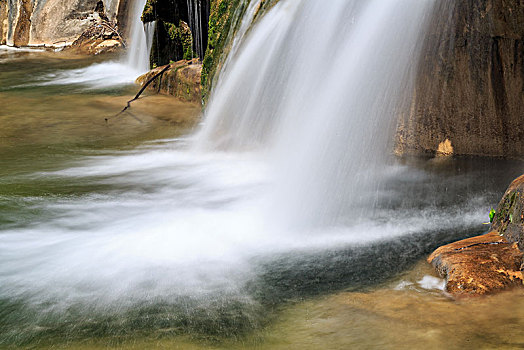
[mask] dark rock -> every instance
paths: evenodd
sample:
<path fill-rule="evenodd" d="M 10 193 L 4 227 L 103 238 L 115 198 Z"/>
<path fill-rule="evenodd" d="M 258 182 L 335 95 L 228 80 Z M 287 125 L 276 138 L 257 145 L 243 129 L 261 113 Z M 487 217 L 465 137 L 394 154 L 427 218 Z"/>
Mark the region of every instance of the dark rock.
<path fill-rule="evenodd" d="M 148 0 L 145 6 L 142 16 L 142 21 L 146 22 L 157 21 L 151 53 L 151 65 L 163 65 L 167 64 L 171 61 L 176 61 L 184 59 L 203 58 L 207 46 L 209 11 L 209 0 L 191 0 L 192 8 L 187 7 L 191 3 L 186 0 Z M 198 7 L 198 11 L 194 10 Z"/>
<path fill-rule="evenodd" d="M 505 193 L 497 208 L 494 218 L 492 229 L 497 231 L 505 237 L 510 242 L 516 242 L 520 249 L 524 251 L 524 174 L 515 180 L 514 180 Z"/>

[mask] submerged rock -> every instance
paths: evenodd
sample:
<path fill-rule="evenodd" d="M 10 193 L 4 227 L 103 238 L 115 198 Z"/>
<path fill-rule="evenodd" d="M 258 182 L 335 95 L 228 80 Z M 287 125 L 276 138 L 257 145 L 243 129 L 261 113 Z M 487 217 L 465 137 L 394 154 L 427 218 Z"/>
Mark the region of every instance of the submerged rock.
<path fill-rule="evenodd" d="M 429 256 L 428 260 L 436 269 L 440 275 L 446 279 L 446 290 L 456 297 L 488 294 L 513 287 L 523 286 L 523 280 L 524 214 L 524 175 L 515 180 L 509 187 L 499 205 L 496 212 L 491 233 L 459 241 L 440 247 Z"/>
<path fill-rule="evenodd" d="M 148 86 L 148 90 L 157 91 L 160 93 L 174 96 L 183 101 L 201 103 L 201 87 L 200 85 L 202 66 L 198 59 L 192 60 L 182 60 L 171 64 L 171 67 L 163 74 L 161 78 L 157 78 Z M 136 82 L 142 86 L 148 82 L 153 76 L 163 70 L 166 66 L 160 66 L 137 78 Z"/>

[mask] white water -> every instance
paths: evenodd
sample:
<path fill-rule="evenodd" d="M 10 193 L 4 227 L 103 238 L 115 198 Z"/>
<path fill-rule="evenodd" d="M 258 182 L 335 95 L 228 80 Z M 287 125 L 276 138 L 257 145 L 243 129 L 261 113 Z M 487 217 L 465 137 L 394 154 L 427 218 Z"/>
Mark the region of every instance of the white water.
<path fill-rule="evenodd" d="M 202 20 L 201 13 L 202 15 L 201 0 L 187 0 L 188 13 L 189 21 L 189 25 L 193 34 L 194 41 L 193 46 L 194 51 L 196 51 L 200 58 L 203 58 L 205 48 L 203 48 L 203 43 Z"/>
<path fill-rule="evenodd" d="M 411 95 L 411 73 L 416 64 L 424 25 L 434 3 L 432 0 L 414 0 L 332 1 L 329 5 L 313 0 L 280 2 L 259 23 L 222 74 L 209 103 L 198 147 L 203 150 L 218 149 L 233 151 L 255 150 L 267 152 L 278 177 L 275 204 L 268 215 L 274 221 L 277 217 L 281 224 L 307 228 L 312 226 L 345 224 L 359 217 L 362 211 L 370 210 L 391 145 L 390 141 L 396 115 Z"/>
<path fill-rule="evenodd" d="M 110 186 L 108 190 L 62 198 L 25 198 L 27 205 L 43 213 L 43 220 L 0 232 L 0 297 L 15 300 L 24 299 L 51 311 L 82 303 L 105 310 L 109 306 L 183 296 L 197 297 L 227 292 L 241 293 L 246 283 L 257 274 L 257 259 L 270 259 L 274 254 L 334 249 L 367 243 L 411 233 L 450 229 L 459 225 L 472 225 L 483 220 L 478 201 L 469 200 L 470 207 L 406 211 L 385 209 L 373 215 L 365 215 L 376 199 L 398 198 L 407 194 L 383 192 L 378 185 L 383 177 L 421 179 L 426 175 L 385 164 L 389 136 L 399 102 L 410 95 L 410 71 L 416 62 L 417 46 L 426 16 L 434 2 L 429 0 L 331 0 L 329 6 L 317 0 L 282 0 L 249 33 L 245 24 L 252 19 L 255 7 L 250 7 L 235 47 L 211 99 L 202 131 L 197 137 L 197 145 L 181 145 L 181 140 L 162 142 L 133 151 L 82 159 L 78 165 L 57 172 L 31 175 L 26 181 L 47 180 L 91 186 Z"/>
<path fill-rule="evenodd" d="M 66 85 L 77 84 L 86 86 L 89 88 L 103 88 L 133 83 L 137 77 L 145 73 L 149 70 L 150 60 L 150 54 L 156 22 L 150 22 L 144 25 L 141 20 L 141 15 L 147 0 L 134 0 L 129 21 L 131 27 L 126 56 L 120 60 L 93 64 L 87 67 L 78 69 L 59 71 L 43 77 L 44 82 L 39 85 Z"/>

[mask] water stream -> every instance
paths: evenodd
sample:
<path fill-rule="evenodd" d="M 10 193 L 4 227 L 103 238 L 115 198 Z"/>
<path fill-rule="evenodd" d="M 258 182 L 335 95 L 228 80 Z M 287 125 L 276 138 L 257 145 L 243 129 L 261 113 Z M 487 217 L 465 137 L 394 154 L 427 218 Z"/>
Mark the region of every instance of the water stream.
<path fill-rule="evenodd" d="M 285 348 L 288 341 L 310 339 L 326 348 L 340 346 L 341 341 L 313 332 L 305 336 L 290 330 L 307 328 L 295 318 L 313 309 L 318 323 L 323 311 L 342 304 L 336 295 L 352 298 L 370 290 L 382 301 L 381 287 L 394 294 L 400 284 L 412 286 L 428 304 L 436 303 L 445 310 L 446 298 L 436 287 L 443 281 L 424 278 L 431 270 L 415 266 L 437 245 L 486 231 L 483 222 L 511 179 L 522 173 L 522 161 L 472 158 L 398 159 L 387 152 L 394 118 L 411 92 L 410 84 L 418 40 L 433 0 L 331 1 L 329 8 L 315 0 L 280 1 L 253 28 L 242 30 L 217 84 L 199 131 L 193 133 L 191 122 L 182 122 L 196 110 L 160 97 L 142 100 L 127 117 L 105 123 L 103 118 L 118 111 L 131 93 L 129 85 L 110 86 L 72 76 L 72 72 L 116 63 L 64 61 L 44 53 L 0 51 L 0 98 L 10 102 L 0 112 L 0 279 L 0 346 L 63 346 L 67 348 L 91 348 L 91 342 L 115 343 L 130 340 L 130 348 L 174 347 L 159 340 L 172 336 L 182 348 L 198 348 L 226 341 L 224 348 L 243 348 L 246 338 L 252 347 Z M 370 325 L 369 335 L 387 323 L 387 317 L 371 321 L 368 311 L 354 312 L 355 322 Z M 245 21 L 251 21 L 255 7 L 247 8 Z M 334 318 L 349 325 L 348 318 L 337 314 Z M 270 331 L 269 340 L 257 332 Z"/>

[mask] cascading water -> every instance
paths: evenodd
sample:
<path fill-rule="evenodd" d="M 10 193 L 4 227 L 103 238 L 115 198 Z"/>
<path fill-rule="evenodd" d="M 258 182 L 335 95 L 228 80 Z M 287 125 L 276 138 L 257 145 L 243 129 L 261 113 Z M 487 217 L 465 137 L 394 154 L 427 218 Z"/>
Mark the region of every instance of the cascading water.
<path fill-rule="evenodd" d="M 193 34 L 194 42 L 193 46 L 196 50 L 199 57 L 203 57 L 201 48 L 202 46 L 202 34 L 201 11 L 201 4 L 199 0 L 187 0 L 188 14 L 189 21 L 189 25 Z"/>
<path fill-rule="evenodd" d="M 362 211 L 369 211 L 390 147 L 389 142 L 396 115 L 411 93 L 410 74 L 417 61 L 421 33 L 434 0 L 410 1 L 376 0 L 366 2 L 341 0 L 330 2 L 329 7 L 319 1 L 282 1 L 259 22 L 234 59 L 235 64 L 229 66 L 222 74 L 206 111 L 206 119 L 199 140 L 199 147 L 206 149 L 246 150 L 261 149 L 271 154 L 277 174 L 276 209 L 276 214 L 293 226 L 309 227 L 316 224 L 328 225 L 355 220 Z"/>
<path fill-rule="evenodd" d="M 410 79 L 426 17 L 436 0 L 331 0 L 329 4 L 316 0 L 281 0 L 248 30 L 260 1 L 250 1 L 231 50 L 207 108 L 203 128 L 193 139 L 163 140 L 129 151 L 89 151 L 91 155 L 64 169 L 2 178 L 3 183 L 12 184 L 23 194 L 11 200 L 13 208 L 29 208 L 0 231 L 0 301 L 5 311 L 0 318 L 0 340 L 46 331 L 119 335 L 118 329 L 134 333 L 137 326 L 217 332 L 256 327 L 265 309 L 271 309 L 281 300 L 364 281 L 377 280 L 384 271 L 396 271 L 426 253 L 427 243 L 417 244 L 415 233 L 425 241 L 432 237 L 470 229 L 482 220 L 487 199 L 471 196 L 458 199 L 454 195 L 470 185 L 483 185 L 464 177 L 450 180 L 415 170 L 397 166 L 386 167 L 390 134 L 396 115 L 411 92 Z M 449 196 L 440 201 L 452 204 L 445 208 L 428 207 L 428 198 L 413 196 L 400 180 L 407 177 L 421 192 Z M 33 183 L 41 184 L 43 197 L 24 195 L 23 189 Z M 398 180 L 385 190 L 378 187 L 384 176 Z M 47 195 L 47 188 L 64 188 L 60 195 Z M 363 215 L 375 208 L 375 201 L 382 203 L 376 215 Z M 377 241 L 381 238 L 389 239 L 381 247 Z M 395 261 L 395 251 L 403 257 Z M 373 243 L 367 251 L 363 244 Z M 409 254 L 402 249 L 409 244 Z M 408 232 L 409 239 L 400 240 Z"/>
<path fill-rule="evenodd" d="M 138 76 L 148 71 L 150 63 L 150 53 L 156 22 L 142 23 L 141 15 L 147 0 L 134 0 L 129 16 L 130 32 L 127 49 L 127 54 L 124 58 L 117 62 L 113 61 L 94 64 L 84 68 L 72 70 L 62 71 L 45 76 L 41 85 L 62 85 L 75 84 L 86 85 L 90 88 L 102 88 L 126 84 L 133 83 Z"/>
<path fill-rule="evenodd" d="M 136 0 L 132 10 L 132 22 L 130 36 L 130 42 L 127 54 L 127 65 L 140 72 L 145 72 L 149 70 L 150 54 L 154 32 L 155 31 L 156 21 L 150 22 L 143 24 L 140 18 L 147 0 Z"/>

